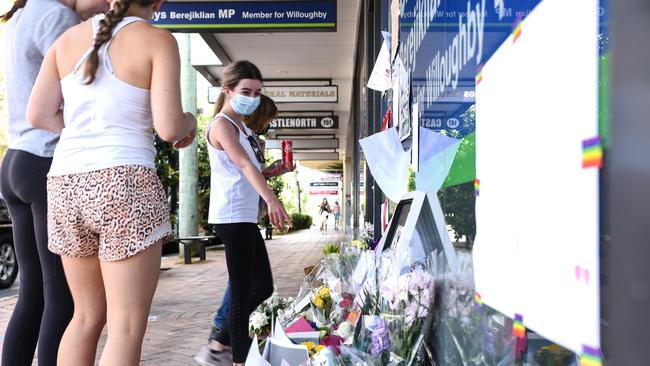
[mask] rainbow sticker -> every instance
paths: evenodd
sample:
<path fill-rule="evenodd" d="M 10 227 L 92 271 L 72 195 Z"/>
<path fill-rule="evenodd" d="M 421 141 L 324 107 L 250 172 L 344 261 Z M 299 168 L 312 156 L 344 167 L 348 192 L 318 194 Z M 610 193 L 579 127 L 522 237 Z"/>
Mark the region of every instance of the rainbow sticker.
<path fill-rule="evenodd" d="M 523 324 L 523 316 L 519 314 L 515 314 L 515 318 L 513 324 L 513 336 L 517 338 L 525 338 L 526 330 L 525 326 Z"/>
<path fill-rule="evenodd" d="M 599 349 L 587 346 L 583 346 L 583 351 L 580 355 L 580 366 L 602 366 L 603 364 L 601 357 L 601 353 Z"/>
<path fill-rule="evenodd" d="M 483 68 L 482 64 L 477 70 L 476 78 L 475 83 L 477 85 L 479 85 L 483 78 L 482 71 L 482 66 Z"/>
<path fill-rule="evenodd" d="M 582 167 L 587 168 L 594 167 L 601 168 L 603 164 L 603 151 L 599 136 L 597 136 L 586 140 L 585 139 L 582 143 L 583 152 L 582 157 Z"/>
<path fill-rule="evenodd" d="M 475 195 L 476 196 L 478 197 L 480 192 L 480 181 L 479 179 L 475 179 L 474 181 L 474 185 Z"/>
<path fill-rule="evenodd" d="M 474 297 L 475 303 L 475 307 L 476 309 L 480 309 L 481 308 L 483 304 L 482 299 L 479 293 L 477 291 L 475 294 L 475 299 Z"/>
<path fill-rule="evenodd" d="M 517 41 L 521 34 L 522 30 L 522 16 L 520 15 L 515 22 L 513 26 L 513 43 L 515 43 Z"/>

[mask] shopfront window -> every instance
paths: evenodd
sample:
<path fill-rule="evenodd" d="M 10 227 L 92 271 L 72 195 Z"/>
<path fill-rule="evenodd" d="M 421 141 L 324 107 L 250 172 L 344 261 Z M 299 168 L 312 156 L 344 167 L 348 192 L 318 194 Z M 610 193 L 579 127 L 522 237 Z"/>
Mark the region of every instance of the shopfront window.
<path fill-rule="evenodd" d="M 549 226 L 549 217 L 567 221 L 562 211 L 580 212 L 577 207 L 584 201 L 589 219 L 577 224 L 574 231 L 586 230 L 588 234 L 580 240 L 590 250 L 591 264 L 571 264 L 575 277 L 584 284 L 585 296 L 590 296 L 591 311 L 598 312 L 598 282 L 593 276 L 598 273 L 599 203 L 600 190 L 598 174 L 577 177 L 583 168 L 555 163 L 563 157 L 572 158 L 564 144 L 568 135 L 576 136 L 576 149 L 582 147 L 587 151 L 596 138 L 599 149 L 608 148 L 607 74 L 609 61 L 607 1 L 572 4 L 551 0 L 470 0 L 466 1 L 434 0 L 401 0 L 399 4 L 399 27 L 390 29 L 400 46 L 392 47 L 393 77 L 398 77 L 398 98 L 390 96 L 403 139 L 412 135 L 412 109 L 417 105 L 419 126 L 461 141 L 455 158 L 438 196 L 461 271 L 441 275 L 436 304 L 439 312 L 431 343 L 437 364 L 493 365 L 510 363 L 520 356 L 531 364 L 572 365 L 588 346 L 598 349 L 599 335 L 591 315 L 590 325 L 595 335 L 556 338 L 557 327 L 538 326 L 542 320 L 517 320 L 518 308 L 525 308 L 529 315 L 536 314 L 538 307 L 524 304 L 535 297 L 535 288 L 529 289 L 517 282 L 517 275 L 527 270 L 507 261 L 514 258 L 529 258 L 546 245 L 542 242 L 530 249 L 534 233 L 547 240 L 555 233 L 574 235 L 564 222 Z M 505 256 L 500 266 L 514 268 L 488 279 L 503 282 L 510 278 L 513 284 L 511 290 L 526 299 L 519 306 L 503 301 L 517 296 L 504 296 L 483 307 L 474 282 L 474 257 L 484 258 L 487 251 L 499 252 L 506 243 L 522 243 Z M 562 303 L 576 294 L 570 287 L 551 289 L 560 279 L 551 267 L 542 269 L 547 283 L 538 290 Z M 573 256 L 570 247 L 559 247 L 560 240 L 546 242 L 547 253 L 539 253 L 541 263 L 556 257 L 557 270 L 562 271 L 562 256 Z M 575 198 L 567 193 L 576 189 L 578 179 L 593 194 Z M 515 337 L 518 325 L 528 326 L 528 345 Z M 500 194 L 515 200 L 524 197 L 524 202 L 491 202 Z M 552 201 L 567 194 L 562 204 L 549 208 Z M 541 158 L 540 150 L 548 153 L 548 163 Z M 530 181 L 544 171 L 544 179 Z M 588 54 L 593 42 L 593 55 Z M 516 60 L 529 60 L 524 65 Z M 532 280 L 529 287 L 538 286 Z M 490 291 L 491 300 L 497 297 Z"/>

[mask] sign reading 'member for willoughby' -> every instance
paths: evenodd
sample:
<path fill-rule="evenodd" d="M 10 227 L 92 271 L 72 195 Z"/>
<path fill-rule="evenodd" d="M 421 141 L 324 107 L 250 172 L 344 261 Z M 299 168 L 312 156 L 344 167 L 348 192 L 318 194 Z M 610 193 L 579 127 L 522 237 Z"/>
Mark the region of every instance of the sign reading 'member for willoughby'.
<path fill-rule="evenodd" d="M 199 29 L 213 29 L 223 31 L 271 30 L 336 31 L 336 0 L 320 0 L 306 1 L 241 1 L 185 2 L 163 2 L 160 12 L 155 12 L 151 23 L 158 27 L 181 31 L 187 31 Z"/>

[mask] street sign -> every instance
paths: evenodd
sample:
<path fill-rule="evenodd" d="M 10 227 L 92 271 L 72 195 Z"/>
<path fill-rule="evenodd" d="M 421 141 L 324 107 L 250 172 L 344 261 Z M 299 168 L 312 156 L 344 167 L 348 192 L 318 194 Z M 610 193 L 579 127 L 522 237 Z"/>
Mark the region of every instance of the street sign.
<path fill-rule="evenodd" d="M 304 85 L 293 85 L 291 86 L 265 86 L 264 94 L 273 99 L 277 103 L 338 103 L 338 85 L 318 85 L 314 86 Z"/>
<path fill-rule="evenodd" d="M 338 182 L 311 182 L 310 185 L 312 187 L 337 187 L 339 186 Z"/>
<path fill-rule="evenodd" d="M 338 116 L 282 116 L 273 120 L 270 125 L 270 129 L 274 130 L 279 129 L 338 129 L 339 125 Z"/>

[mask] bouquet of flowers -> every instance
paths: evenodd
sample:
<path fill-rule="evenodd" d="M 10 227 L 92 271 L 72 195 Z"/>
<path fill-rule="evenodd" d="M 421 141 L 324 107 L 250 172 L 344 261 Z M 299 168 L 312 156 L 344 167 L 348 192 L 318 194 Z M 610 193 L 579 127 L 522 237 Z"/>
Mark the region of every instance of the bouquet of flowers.
<path fill-rule="evenodd" d="M 511 327 L 507 329 L 504 316 L 486 307 L 477 305 L 474 299 L 475 293 L 472 273 L 446 273 L 438 285 L 441 289 L 442 300 L 438 325 L 436 329 L 437 348 L 442 351 L 438 354 L 440 364 L 469 365 L 498 365 L 505 358 L 510 357 L 514 344 Z"/>
<path fill-rule="evenodd" d="M 363 228 L 360 233 L 360 237 L 361 241 L 365 242 L 368 247 L 372 249 L 374 249 L 374 225 L 368 222 L 365 222 Z"/>
<path fill-rule="evenodd" d="M 309 341 L 301 343 L 306 346 L 310 356 L 314 356 L 317 353 L 325 349 L 327 347 L 324 345 L 318 345 L 314 342 Z"/>
<path fill-rule="evenodd" d="M 390 358 L 390 354 L 392 347 L 389 331 L 388 323 L 379 315 L 363 315 L 361 325 L 360 332 L 355 344 L 359 350 L 371 355 L 374 359 L 378 360 L 380 365 L 388 365 Z"/>
<path fill-rule="evenodd" d="M 332 311 L 332 297 L 329 288 L 325 286 L 321 286 L 315 290 L 312 294 L 311 300 L 312 312 L 315 318 L 319 323 L 324 324 L 329 323 L 330 316 Z"/>
<path fill-rule="evenodd" d="M 398 277 L 389 277 L 381 283 L 381 291 L 384 296 L 383 302 L 384 311 L 390 315 L 391 323 L 391 341 L 393 345 L 392 351 L 403 360 L 410 362 L 415 355 L 422 341 L 426 322 L 432 318 L 432 310 L 434 301 L 434 278 L 432 274 L 419 267 Z"/>
<path fill-rule="evenodd" d="M 288 298 L 280 297 L 277 290 L 273 292 L 272 296 L 262 303 L 251 315 L 249 319 L 249 330 L 259 336 L 265 336 L 270 333 L 272 321 L 276 318 L 283 318 L 293 302 L 293 298 L 289 297 Z"/>

